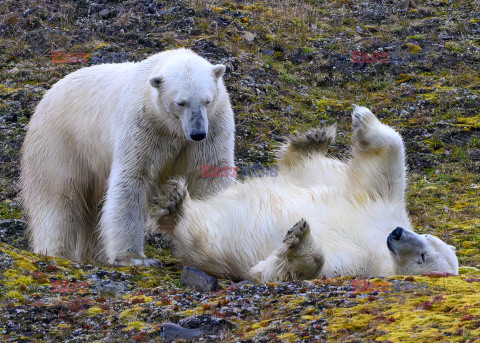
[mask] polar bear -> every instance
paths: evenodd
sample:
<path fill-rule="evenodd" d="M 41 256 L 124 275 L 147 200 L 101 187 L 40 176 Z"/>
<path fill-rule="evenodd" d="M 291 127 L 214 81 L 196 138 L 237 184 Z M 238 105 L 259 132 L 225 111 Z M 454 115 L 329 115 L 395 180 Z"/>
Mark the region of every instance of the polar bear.
<path fill-rule="evenodd" d="M 192 200 L 180 180 L 171 181 L 171 198 L 181 205 L 177 227 L 167 232 L 174 244 L 177 255 L 186 263 L 221 278 L 246 279 L 262 282 L 341 276 L 392 276 L 398 274 L 418 274 L 437 271 L 458 274 L 458 262 L 454 248 L 432 235 L 421 235 L 414 233 L 405 206 L 406 172 L 403 141 L 397 132 L 380 122 L 366 107 L 356 107 L 352 115 L 353 143 L 350 159 L 345 162 L 326 156 L 327 150 L 335 135 L 335 127 L 316 130 L 290 141 L 280 152 L 279 177 L 251 179 L 241 182 L 204 200 Z"/>
<path fill-rule="evenodd" d="M 199 197 L 231 184 L 235 178 L 201 178 L 201 170 L 204 165 L 234 167 L 234 120 L 229 98 L 222 79 L 225 69 L 224 65 L 213 65 L 190 50 L 178 49 L 156 54 L 138 63 L 105 64 L 81 69 L 68 75 L 53 85 L 40 102 L 29 124 L 22 151 L 20 188 L 23 204 L 28 220 L 31 243 L 34 252 L 82 261 L 95 258 L 117 265 L 155 265 L 157 260 L 146 259 L 143 250 L 143 231 L 147 216 L 147 199 L 149 194 L 171 177 L 185 176 L 192 197 Z"/>

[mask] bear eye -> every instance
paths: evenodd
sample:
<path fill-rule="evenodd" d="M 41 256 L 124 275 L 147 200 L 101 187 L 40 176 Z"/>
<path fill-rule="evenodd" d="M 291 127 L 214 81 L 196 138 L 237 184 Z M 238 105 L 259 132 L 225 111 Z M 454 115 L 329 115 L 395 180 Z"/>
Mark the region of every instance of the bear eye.
<path fill-rule="evenodd" d="M 421 255 L 422 263 L 426 261 L 426 257 L 425 253 L 422 253 Z"/>
<path fill-rule="evenodd" d="M 208 105 L 212 102 L 210 100 L 206 100 L 205 103 L 205 105 Z"/>
<path fill-rule="evenodd" d="M 178 101 L 177 104 L 178 106 L 182 107 L 186 105 L 186 101 Z"/>

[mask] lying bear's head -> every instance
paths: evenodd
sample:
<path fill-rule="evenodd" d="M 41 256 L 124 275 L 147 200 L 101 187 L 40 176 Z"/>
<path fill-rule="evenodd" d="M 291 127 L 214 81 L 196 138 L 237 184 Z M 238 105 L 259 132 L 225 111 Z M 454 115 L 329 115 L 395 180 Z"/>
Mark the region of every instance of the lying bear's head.
<path fill-rule="evenodd" d="M 438 238 L 429 234 L 419 235 L 412 231 L 398 227 L 391 232 L 387 239 L 387 244 L 388 248 L 392 253 L 397 263 L 397 274 L 406 275 L 412 275 L 435 272 L 448 273 L 458 275 L 458 260 L 455 253 L 455 247 L 447 244 Z"/>
<path fill-rule="evenodd" d="M 208 120 L 210 112 L 215 107 L 215 103 L 220 87 L 224 87 L 220 80 L 223 75 L 226 67 L 222 65 L 212 65 L 206 60 L 197 55 L 187 51 L 185 54 L 178 54 L 166 61 L 164 65 L 148 80 L 153 89 L 154 101 L 158 108 L 169 115 L 169 120 L 180 120 L 185 135 L 188 140 L 199 141 L 203 140 L 208 135 Z"/>

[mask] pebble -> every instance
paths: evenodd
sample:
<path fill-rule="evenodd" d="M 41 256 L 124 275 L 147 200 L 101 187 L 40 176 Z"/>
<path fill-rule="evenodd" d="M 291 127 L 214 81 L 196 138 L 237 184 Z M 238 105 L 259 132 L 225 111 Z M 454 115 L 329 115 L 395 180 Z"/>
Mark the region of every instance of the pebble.
<path fill-rule="evenodd" d="M 202 335 L 204 333 L 200 330 L 196 329 L 186 329 L 179 325 L 172 323 L 165 323 L 161 328 L 160 332 L 160 336 L 165 340 L 171 341 L 169 340 L 184 339 L 189 340 L 194 339 Z"/>
<path fill-rule="evenodd" d="M 193 267 L 185 266 L 182 271 L 180 280 L 187 286 L 193 287 L 199 291 L 203 292 L 210 291 L 215 291 L 218 286 L 218 281 L 215 277 L 210 276 L 199 269 Z"/>

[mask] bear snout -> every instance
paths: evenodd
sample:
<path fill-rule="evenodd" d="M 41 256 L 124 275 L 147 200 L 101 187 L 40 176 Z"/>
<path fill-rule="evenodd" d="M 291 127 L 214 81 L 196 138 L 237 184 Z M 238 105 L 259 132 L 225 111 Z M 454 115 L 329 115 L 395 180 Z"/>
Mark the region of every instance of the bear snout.
<path fill-rule="evenodd" d="M 398 227 L 392 231 L 389 236 L 389 238 L 396 240 L 400 240 L 401 237 L 403 233 L 404 229 L 402 227 Z"/>

